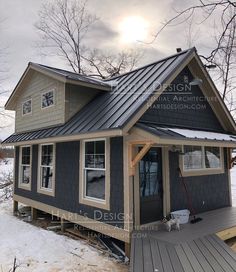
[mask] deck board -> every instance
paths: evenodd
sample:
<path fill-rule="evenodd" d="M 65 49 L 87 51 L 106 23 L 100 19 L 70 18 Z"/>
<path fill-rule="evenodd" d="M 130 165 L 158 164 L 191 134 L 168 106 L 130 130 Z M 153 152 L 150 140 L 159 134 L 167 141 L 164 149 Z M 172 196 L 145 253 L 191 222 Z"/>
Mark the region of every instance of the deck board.
<path fill-rule="evenodd" d="M 150 272 L 148 271 L 159 272 L 236 272 L 236 253 L 219 238 L 215 233 L 231 227 L 236 226 L 236 208 L 225 208 L 199 215 L 204 219 L 196 224 L 185 224 L 180 231 L 176 231 L 168 232 L 163 230 L 157 231 L 140 230 L 145 235 L 134 235 L 132 239 L 131 260 L 131 272 Z"/>
<path fill-rule="evenodd" d="M 153 265 L 154 271 L 163 272 L 164 272 L 163 268 L 162 261 L 160 254 L 159 246 L 157 241 L 154 239 L 150 239 L 150 243 L 151 253 L 153 260 Z"/>

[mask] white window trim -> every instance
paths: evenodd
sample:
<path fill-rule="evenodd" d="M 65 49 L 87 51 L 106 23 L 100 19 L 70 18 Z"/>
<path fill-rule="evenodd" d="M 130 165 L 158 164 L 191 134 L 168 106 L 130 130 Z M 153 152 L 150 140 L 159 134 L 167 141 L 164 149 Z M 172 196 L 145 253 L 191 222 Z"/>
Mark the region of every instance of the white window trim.
<path fill-rule="evenodd" d="M 51 108 L 55 106 L 55 89 L 50 89 L 41 93 L 41 110 L 45 110 Z M 42 107 L 43 95 L 47 93 L 50 93 L 48 92 L 53 92 L 53 104 L 51 105 L 46 107 Z"/>
<path fill-rule="evenodd" d="M 205 165 L 205 159 L 203 159 L 203 165 L 204 167 L 200 169 L 185 169 L 184 166 L 184 155 L 180 155 L 180 157 L 179 162 L 181 171 L 183 176 L 187 177 L 190 176 L 197 176 L 208 175 L 221 174 L 225 172 L 224 161 L 224 155 L 223 148 L 221 147 L 219 147 L 220 151 L 220 158 L 221 166 L 218 168 L 206 168 Z M 207 145 L 203 145 L 205 146 L 201 146 L 202 153 L 204 154 L 204 150 Z M 182 151 L 184 151 L 184 146 L 182 146 Z M 193 144 L 192 146 L 194 146 Z"/>
<path fill-rule="evenodd" d="M 20 146 L 19 153 L 19 173 L 18 184 L 18 188 L 19 188 L 27 190 L 31 190 L 31 186 L 32 172 L 32 146 L 30 145 L 23 145 L 25 146 Z M 22 178 L 22 148 L 24 148 L 25 147 L 30 147 L 30 180 L 29 184 L 26 184 L 21 182 Z"/>
<path fill-rule="evenodd" d="M 93 138 L 95 139 L 90 139 L 84 140 L 80 142 L 80 162 L 79 193 L 79 201 L 82 205 L 83 204 L 103 209 L 110 210 L 110 143 L 109 139 L 105 138 Z M 85 187 L 86 189 L 85 182 L 84 170 L 85 162 L 85 143 L 88 142 L 93 142 L 95 141 L 105 141 L 105 195 L 105 200 L 97 199 L 98 198 L 89 197 L 85 195 Z M 99 169 L 98 167 L 98 170 L 104 170 L 104 169 Z"/>
<path fill-rule="evenodd" d="M 51 196 L 55 196 L 55 184 L 56 166 L 55 162 L 56 160 L 56 147 L 55 143 L 46 143 L 44 144 L 40 144 L 38 147 L 38 174 L 37 191 L 38 193 L 45 194 Z M 52 188 L 53 189 L 46 188 L 42 188 L 41 185 L 41 160 L 42 146 L 46 146 L 44 145 L 52 145 L 53 147 L 53 160 L 52 165 L 53 171 Z"/>
<path fill-rule="evenodd" d="M 27 99 L 22 102 L 22 110 L 21 108 L 22 112 L 22 116 L 24 117 L 25 116 L 32 115 L 32 98 L 28 99 Z M 25 113 L 24 115 L 23 111 L 23 107 L 24 103 L 29 102 L 27 101 L 31 101 L 31 111 L 29 113 Z"/>

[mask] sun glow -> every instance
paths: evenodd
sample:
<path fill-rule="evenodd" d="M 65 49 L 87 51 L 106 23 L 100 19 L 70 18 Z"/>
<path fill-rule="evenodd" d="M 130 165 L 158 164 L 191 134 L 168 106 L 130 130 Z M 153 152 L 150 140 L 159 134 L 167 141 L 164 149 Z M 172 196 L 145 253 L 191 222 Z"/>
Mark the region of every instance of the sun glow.
<path fill-rule="evenodd" d="M 122 42 L 126 43 L 130 43 L 138 41 L 143 41 L 147 38 L 148 32 L 148 23 L 143 17 L 139 16 L 128 16 L 130 17 L 125 17 L 121 22 L 119 26 L 120 30 L 121 38 Z"/>

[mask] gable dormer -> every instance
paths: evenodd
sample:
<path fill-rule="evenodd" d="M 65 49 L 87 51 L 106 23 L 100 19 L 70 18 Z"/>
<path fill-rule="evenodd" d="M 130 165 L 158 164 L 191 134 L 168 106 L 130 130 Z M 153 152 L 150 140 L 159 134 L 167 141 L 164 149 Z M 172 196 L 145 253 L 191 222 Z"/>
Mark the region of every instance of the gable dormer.
<path fill-rule="evenodd" d="M 5 106 L 5 110 L 13 110 L 16 112 L 15 123 L 15 132 L 22 132 L 61 125 L 68 121 L 71 117 L 81 109 L 101 91 L 109 91 L 111 86 L 98 80 L 91 79 L 74 73 L 63 70 L 32 63 L 29 63 L 27 68 L 8 101 Z"/>

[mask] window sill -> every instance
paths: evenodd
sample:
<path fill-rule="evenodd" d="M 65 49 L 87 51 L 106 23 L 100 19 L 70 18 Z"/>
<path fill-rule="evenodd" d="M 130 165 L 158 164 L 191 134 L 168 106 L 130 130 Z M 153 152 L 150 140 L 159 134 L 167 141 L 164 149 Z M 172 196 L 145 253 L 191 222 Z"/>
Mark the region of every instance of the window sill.
<path fill-rule="evenodd" d="M 18 188 L 26 190 L 31 191 L 31 183 L 28 184 L 18 183 Z"/>
<path fill-rule="evenodd" d="M 102 209 L 109 210 L 110 210 L 110 206 L 108 202 L 108 201 L 99 200 L 99 199 L 88 198 L 82 197 L 84 198 L 80 198 L 79 201 L 80 204 L 84 204 L 90 206 L 91 206 Z"/>
<path fill-rule="evenodd" d="M 183 177 L 198 176 L 210 175 L 223 174 L 225 172 L 223 168 L 218 168 L 220 169 L 205 169 L 193 170 L 185 171 L 187 170 L 182 170 L 182 175 Z"/>
<path fill-rule="evenodd" d="M 55 192 L 52 190 L 40 188 L 38 188 L 37 193 L 44 194 L 49 196 L 53 196 L 54 197 L 55 196 Z"/>

